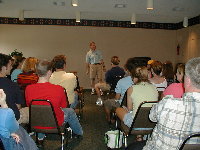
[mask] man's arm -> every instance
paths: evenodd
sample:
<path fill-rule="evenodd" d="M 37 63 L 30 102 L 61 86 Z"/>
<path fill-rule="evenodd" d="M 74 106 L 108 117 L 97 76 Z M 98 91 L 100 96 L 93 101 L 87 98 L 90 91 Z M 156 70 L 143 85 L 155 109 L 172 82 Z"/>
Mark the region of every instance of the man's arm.
<path fill-rule="evenodd" d="M 163 110 L 168 99 L 167 98 L 165 99 L 164 97 L 161 101 L 153 105 L 150 111 L 149 117 L 151 121 L 156 122 L 158 121 L 158 119 L 161 114 L 161 113 Z"/>
<path fill-rule="evenodd" d="M 88 76 L 90 68 L 90 64 L 88 63 L 86 63 L 86 73 Z"/>

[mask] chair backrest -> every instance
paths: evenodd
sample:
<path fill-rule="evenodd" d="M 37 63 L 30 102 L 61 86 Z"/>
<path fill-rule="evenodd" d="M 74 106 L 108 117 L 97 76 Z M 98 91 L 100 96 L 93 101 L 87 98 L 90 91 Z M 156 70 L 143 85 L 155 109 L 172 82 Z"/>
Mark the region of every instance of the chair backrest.
<path fill-rule="evenodd" d="M 120 107 L 125 106 L 127 106 L 127 90 L 124 94 Z"/>
<path fill-rule="evenodd" d="M 151 104 L 159 102 L 157 101 L 145 101 L 141 103 L 138 108 L 134 118 L 128 134 L 130 135 L 133 128 L 154 128 L 156 124 L 157 123 L 155 123 L 151 121 L 150 122 L 149 115 L 149 114 L 151 107 L 144 107 L 145 104 Z"/>
<path fill-rule="evenodd" d="M 31 130 L 36 131 L 37 129 L 37 127 L 44 127 L 57 128 L 59 130 L 58 122 L 54 110 L 52 103 L 48 100 L 36 99 L 38 100 L 33 100 L 31 101 L 30 110 L 30 122 Z M 39 105 L 35 104 L 34 103 L 34 102 L 41 103 L 42 101 L 42 104 L 44 103 L 44 105 Z"/>
<path fill-rule="evenodd" d="M 116 75 L 112 80 L 112 83 L 110 84 L 111 88 L 110 91 L 114 91 L 118 81 L 124 77 L 125 76 L 120 75 Z"/>
<path fill-rule="evenodd" d="M 199 137 L 200 139 L 200 132 L 196 133 L 193 133 L 186 137 L 179 149 L 180 150 L 199 150 L 200 148 L 200 144 L 186 144 L 186 142 L 192 138 L 197 137 Z"/>

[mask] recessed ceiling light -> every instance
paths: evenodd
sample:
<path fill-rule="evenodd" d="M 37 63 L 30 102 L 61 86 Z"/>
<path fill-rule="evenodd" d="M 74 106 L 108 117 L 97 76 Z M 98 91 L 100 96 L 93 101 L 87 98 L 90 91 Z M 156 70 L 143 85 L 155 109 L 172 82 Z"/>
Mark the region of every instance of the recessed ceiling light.
<path fill-rule="evenodd" d="M 126 4 L 115 4 L 115 6 L 113 7 L 118 8 L 126 8 Z"/>

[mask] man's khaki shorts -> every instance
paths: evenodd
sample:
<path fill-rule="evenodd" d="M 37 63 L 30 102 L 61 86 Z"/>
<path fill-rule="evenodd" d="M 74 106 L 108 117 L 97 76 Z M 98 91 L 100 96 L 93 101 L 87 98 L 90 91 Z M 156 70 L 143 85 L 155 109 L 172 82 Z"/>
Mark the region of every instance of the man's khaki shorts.
<path fill-rule="evenodd" d="M 90 64 L 90 79 L 95 79 L 97 75 L 97 79 L 100 81 L 102 81 L 103 68 L 101 64 Z"/>
<path fill-rule="evenodd" d="M 103 91 L 109 91 L 111 87 L 110 86 L 110 85 L 104 82 L 100 83 L 98 83 L 94 86 L 102 90 Z"/>

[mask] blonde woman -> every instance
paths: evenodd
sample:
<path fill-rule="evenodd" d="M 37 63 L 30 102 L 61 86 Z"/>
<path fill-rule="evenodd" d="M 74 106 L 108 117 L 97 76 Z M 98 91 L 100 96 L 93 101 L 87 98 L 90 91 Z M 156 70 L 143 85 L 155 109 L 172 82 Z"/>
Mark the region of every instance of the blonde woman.
<path fill-rule="evenodd" d="M 183 94 L 185 90 L 184 91 L 184 86 L 183 82 L 185 71 L 185 65 L 183 64 L 179 64 L 181 65 L 178 65 L 176 74 L 176 78 L 179 83 L 174 83 L 170 84 L 165 90 L 164 89 L 163 96 L 169 95 L 173 95 L 174 98 L 182 98 Z"/>
<path fill-rule="evenodd" d="M 127 94 L 127 109 L 126 107 L 122 108 L 117 108 L 116 112 L 119 119 L 123 121 L 126 126 L 131 127 L 132 122 L 138 108 L 141 102 L 142 103 L 144 101 L 157 101 L 158 99 L 158 91 L 157 91 L 155 86 L 151 84 L 148 80 L 148 72 L 147 67 L 137 67 L 136 69 L 131 72 L 134 84 L 133 86 L 128 89 Z M 136 137 L 138 141 L 142 140 L 140 135 L 140 137 Z M 149 106 L 147 105 L 146 105 L 147 107 Z"/>
<path fill-rule="evenodd" d="M 19 74 L 17 79 L 17 83 L 20 85 L 21 89 L 25 89 L 27 85 L 35 83 L 37 83 L 38 79 L 37 73 L 36 75 L 35 72 L 35 66 L 38 61 L 38 59 L 34 57 L 29 57 L 28 59 L 27 57 L 22 66 L 22 69 L 23 73 Z"/>

